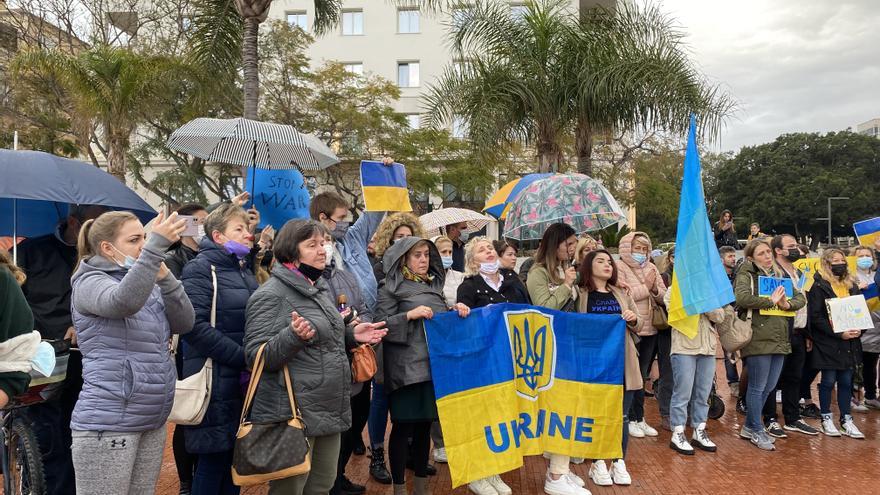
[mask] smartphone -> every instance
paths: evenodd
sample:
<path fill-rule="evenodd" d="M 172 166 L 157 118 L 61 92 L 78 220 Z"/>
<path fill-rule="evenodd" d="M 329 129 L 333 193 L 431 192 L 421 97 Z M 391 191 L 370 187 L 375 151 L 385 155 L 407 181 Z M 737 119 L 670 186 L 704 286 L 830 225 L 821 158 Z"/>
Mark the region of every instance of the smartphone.
<path fill-rule="evenodd" d="M 186 220 L 185 229 L 180 235 L 188 237 L 193 237 L 198 235 L 198 223 L 196 217 L 189 215 L 178 215 L 178 218 Z"/>

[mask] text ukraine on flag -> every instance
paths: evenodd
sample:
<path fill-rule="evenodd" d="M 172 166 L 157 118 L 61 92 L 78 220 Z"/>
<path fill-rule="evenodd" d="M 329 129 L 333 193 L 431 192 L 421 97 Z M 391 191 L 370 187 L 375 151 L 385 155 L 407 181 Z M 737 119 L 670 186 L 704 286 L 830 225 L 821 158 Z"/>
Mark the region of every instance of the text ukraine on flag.
<path fill-rule="evenodd" d="M 437 315 L 425 323 L 433 380 L 453 485 L 458 486 L 473 480 L 515 469 L 523 465 L 523 457 L 548 452 L 587 458 L 621 458 L 625 322 L 620 316 L 567 313 L 527 305 L 499 304 L 473 310 L 468 318 L 462 319 L 454 312 Z"/>

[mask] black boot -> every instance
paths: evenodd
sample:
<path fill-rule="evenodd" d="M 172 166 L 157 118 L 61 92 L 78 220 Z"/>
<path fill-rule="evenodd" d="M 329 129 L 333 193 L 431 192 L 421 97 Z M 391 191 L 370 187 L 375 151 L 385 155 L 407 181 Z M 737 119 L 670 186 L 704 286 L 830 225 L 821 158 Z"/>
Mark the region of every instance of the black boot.
<path fill-rule="evenodd" d="M 369 470 L 371 477 L 378 482 L 382 484 L 392 484 L 392 478 L 386 466 L 384 456 L 384 449 L 380 447 L 381 448 L 371 449 L 371 460 Z"/>
<path fill-rule="evenodd" d="M 345 495 L 357 495 L 362 494 L 366 492 L 366 487 L 362 485 L 356 484 L 352 482 L 343 475 L 340 483 L 341 493 Z"/>
<path fill-rule="evenodd" d="M 356 455 L 360 456 L 364 455 L 366 451 L 366 447 L 365 446 L 362 438 L 358 438 L 355 440 L 355 444 L 353 448 L 353 454 Z"/>
<path fill-rule="evenodd" d="M 437 474 L 437 470 L 435 466 L 429 463 L 428 462 L 426 469 L 426 474 L 429 476 L 434 476 Z M 407 460 L 406 468 L 410 470 L 414 470 L 413 463 L 413 459 L 411 455 Z"/>

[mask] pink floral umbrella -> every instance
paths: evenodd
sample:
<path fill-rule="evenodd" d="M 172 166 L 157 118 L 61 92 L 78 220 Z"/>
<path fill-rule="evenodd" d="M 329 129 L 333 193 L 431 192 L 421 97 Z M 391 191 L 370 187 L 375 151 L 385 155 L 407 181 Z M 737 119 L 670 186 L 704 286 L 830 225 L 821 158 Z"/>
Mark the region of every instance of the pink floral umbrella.
<path fill-rule="evenodd" d="M 513 200 L 507 216 L 503 236 L 507 238 L 522 240 L 539 240 L 550 225 L 561 222 L 571 225 L 578 233 L 600 230 L 617 223 L 626 221 L 626 216 L 618 203 L 602 184 L 586 175 L 580 174 L 559 174 L 535 182 L 520 192 Z"/>

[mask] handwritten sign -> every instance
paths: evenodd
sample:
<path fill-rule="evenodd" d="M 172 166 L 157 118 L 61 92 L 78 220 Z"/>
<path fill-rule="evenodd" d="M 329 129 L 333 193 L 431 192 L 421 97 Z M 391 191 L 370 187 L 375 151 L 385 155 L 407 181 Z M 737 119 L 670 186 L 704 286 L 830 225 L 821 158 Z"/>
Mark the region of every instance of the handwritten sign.
<path fill-rule="evenodd" d="M 850 330 L 872 329 L 874 326 L 870 313 L 868 309 L 866 300 L 863 295 L 856 295 L 843 298 L 835 298 L 826 300 L 829 316 L 835 333 L 840 333 Z"/>
<path fill-rule="evenodd" d="M 820 264 L 820 258 L 804 258 L 793 263 L 794 267 L 803 273 L 803 277 L 798 282 L 798 289 L 804 292 L 809 292 L 813 284 L 815 275 L 818 271 Z M 856 264 L 856 257 L 850 255 L 847 259 L 850 273 L 856 273 L 857 269 Z"/>
<path fill-rule="evenodd" d="M 309 218 L 309 207 L 310 199 L 308 191 L 305 187 L 302 174 L 296 170 L 268 170 L 251 168 L 248 173 L 256 173 L 252 205 L 260 212 L 261 218 L 259 229 L 271 225 L 278 231 L 288 220 L 298 218 Z"/>
<path fill-rule="evenodd" d="M 758 282 L 759 296 L 769 299 L 774 291 L 780 286 L 785 287 L 786 297 L 790 298 L 794 297 L 793 284 L 791 279 L 783 278 L 760 276 Z M 761 315 L 794 317 L 796 313 L 792 311 L 781 310 L 778 306 L 773 306 L 772 308 L 759 310 Z"/>

